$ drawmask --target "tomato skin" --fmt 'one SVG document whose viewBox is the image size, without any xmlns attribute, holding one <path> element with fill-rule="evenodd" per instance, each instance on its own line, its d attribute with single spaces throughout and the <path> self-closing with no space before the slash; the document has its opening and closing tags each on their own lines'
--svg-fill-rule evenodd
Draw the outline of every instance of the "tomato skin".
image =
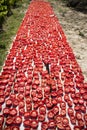
<svg viewBox="0 0 87 130">
<path fill-rule="evenodd" d="M 69 125 L 69 121 L 68 118 L 64 117 L 62 122 L 64 127 L 67 127 Z"/>
<path fill-rule="evenodd" d="M 17 95 L 17 99 L 19 102 L 23 100 L 24 100 L 24 95 L 20 93 L 20 94 Z"/>
<path fill-rule="evenodd" d="M 81 130 L 79 126 L 74 126 L 74 130 Z"/>
<path fill-rule="evenodd" d="M 71 123 L 74 125 L 76 125 L 76 117 L 73 115 L 71 115 L 70 118 Z"/>
<path fill-rule="evenodd" d="M 64 130 L 63 124 L 60 122 L 61 123 L 57 123 L 57 128 L 60 130 Z"/>
<path fill-rule="evenodd" d="M 19 108 L 19 115 L 22 116 L 24 115 L 25 109 L 23 108 Z"/>
<path fill-rule="evenodd" d="M 4 85 L 2 86 L 1 84 L 0 89 L 1 90 L 5 91 L 3 90 L 5 90 L 5 86 Z"/>
<path fill-rule="evenodd" d="M 52 99 L 53 98 L 54 98 L 58 96 L 58 95 L 57 91 L 55 91 L 51 92 Z"/>
<path fill-rule="evenodd" d="M 84 119 L 87 123 L 87 114 L 84 115 Z"/>
<path fill-rule="evenodd" d="M 45 119 L 45 115 L 44 114 L 40 114 L 39 116 L 38 114 L 38 121 L 43 122 Z"/>
<path fill-rule="evenodd" d="M 0 98 L 0 104 L 2 105 L 4 103 L 5 99 L 2 95 Z"/>
<path fill-rule="evenodd" d="M 79 111 L 80 110 L 80 106 L 79 105 L 75 105 L 74 109 L 75 111 Z"/>
<path fill-rule="evenodd" d="M 9 108 L 8 109 L 7 107 L 3 109 L 3 114 L 6 118 L 8 116 L 10 111 Z"/>
<path fill-rule="evenodd" d="M 7 126 L 11 126 L 13 124 L 14 120 L 14 118 L 9 116 L 6 118 L 6 122 Z"/>
<path fill-rule="evenodd" d="M 82 118 L 82 114 L 80 112 L 76 112 L 76 118 L 77 120 L 81 120 Z"/>
<path fill-rule="evenodd" d="M 60 115 L 64 117 L 65 115 L 66 117 L 66 109 L 61 109 L 60 114 Z"/>
<path fill-rule="evenodd" d="M 59 107 L 58 106 L 54 106 L 53 109 L 54 116 L 55 114 L 56 116 L 59 112 Z"/>
<path fill-rule="evenodd" d="M 53 119 L 54 118 L 54 114 L 52 110 L 50 111 L 48 111 L 47 115 L 48 119 Z"/>
<path fill-rule="evenodd" d="M 86 102 L 87 100 L 87 93 L 86 91 L 83 95 L 83 98 Z"/>
<path fill-rule="evenodd" d="M 82 113 L 86 113 L 86 106 L 82 105 L 80 108 L 80 109 Z"/>
<path fill-rule="evenodd" d="M 32 99 L 34 103 L 38 101 L 38 97 L 36 96 L 32 98 Z"/>
<path fill-rule="evenodd" d="M 39 106 L 40 105 L 36 102 L 35 104 L 34 102 L 34 109 L 37 110 Z"/>
<path fill-rule="evenodd" d="M 2 130 L 3 125 L 1 123 L 0 125 L 0 129 Z"/>
<path fill-rule="evenodd" d="M 0 113 L 2 110 L 2 105 L 0 105 Z"/>
<path fill-rule="evenodd" d="M 42 106 L 39 107 L 39 113 L 42 114 L 46 114 L 46 107 L 42 105 Z"/>
<path fill-rule="evenodd" d="M 4 116 L 2 115 L 0 115 L 0 125 L 3 125 L 4 121 Z"/>
<path fill-rule="evenodd" d="M 24 128 L 24 130 L 31 130 L 31 128 Z"/>
<path fill-rule="evenodd" d="M 46 86 L 44 90 L 44 94 L 45 93 L 49 94 L 50 92 L 50 86 Z"/>
<path fill-rule="evenodd" d="M 6 105 L 7 107 L 11 107 L 12 105 L 12 101 L 13 100 L 10 99 L 6 100 Z"/>
<path fill-rule="evenodd" d="M 41 128 L 44 130 L 47 130 L 48 128 L 48 122 L 42 122 Z"/>
<path fill-rule="evenodd" d="M 30 112 L 25 112 L 24 114 L 24 118 L 27 119 L 29 119 L 30 116 Z"/>
<path fill-rule="evenodd" d="M 21 129 L 17 126 L 14 126 L 10 129 L 15 130 L 19 130 Z"/>
<path fill-rule="evenodd" d="M 72 107 L 72 103 L 73 104 L 71 100 L 68 100 L 67 102 L 69 107 Z"/>
<path fill-rule="evenodd" d="M 38 126 L 38 121 L 36 120 L 31 120 L 31 125 L 30 123 L 31 127 L 31 128 L 36 129 Z"/>
<path fill-rule="evenodd" d="M 46 103 L 47 110 L 48 109 L 52 109 L 53 105 L 52 102 L 50 102 Z"/>
<path fill-rule="evenodd" d="M 4 89 L 0 90 L 0 97 L 3 96 L 4 96 L 4 90 L 2 90 Z"/>
<path fill-rule="evenodd" d="M 26 120 L 25 119 L 23 123 L 24 127 L 30 127 L 31 121 L 32 120 L 27 119 Z"/>
<path fill-rule="evenodd" d="M 53 106 L 57 105 L 57 99 L 55 98 L 53 98 L 52 101 Z"/>
<path fill-rule="evenodd" d="M 32 109 L 32 104 L 30 103 L 31 104 L 26 104 L 26 108 L 28 112 Z"/>
<path fill-rule="evenodd" d="M 17 114 L 17 110 L 15 108 L 11 108 L 10 110 L 10 114 L 9 112 L 10 116 L 16 116 Z"/>
<path fill-rule="evenodd" d="M 26 104 L 32 103 L 30 102 L 32 101 L 30 97 L 27 97 L 26 100 Z"/>
<path fill-rule="evenodd" d="M 16 98 L 13 102 L 13 107 L 17 107 L 19 103 L 19 102 Z"/>
<path fill-rule="evenodd" d="M 74 112 L 72 108 L 68 108 L 68 115 L 70 116 L 74 115 Z"/>
<path fill-rule="evenodd" d="M 14 121 L 15 125 L 20 126 L 22 122 L 22 120 L 21 116 L 15 116 L 15 117 Z"/>
<path fill-rule="evenodd" d="M 19 109 L 21 108 L 25 108 L 23 107 L 25 106 L 24 101 L 20 101 L 18 107 L 19 105 Z"/>
<path fill-rule="evenodd" d="M 54 120 L 50 120 L 48 123 L 48 128 L 51 129 L 55 129 L 56 128 L 56 124 L 55 124 Z"/>
<path fill-rule="evenodd" d="M 62 109 L 66 109 L 66 103 L 62 101 L 61 103 L 60 101 L 60 108 Z"/>
<path fill-rule="evenodd" d="M 30 117 L 36 119 L 38 115 L 38 112 L 36 110 L 32 110 L 30 113 Z"/>
<path fill-rule="evenodd" d="M 4 129 L 7 130 L 12 130 L 12 127 L 10 126 L 8 126 Z"/>
<path fill-rule="evenodd" d="M 84 125 L 85 125 L 84 121 L 82 119 L 78 121 L 78 126 L 79 124 L 80 129 L 84 129 Z"/>
<path fill-rule="evenodd" d="M 10 94 L 10 98 L 13 102 L 16 97 L 16 95 L 14 94 Z"/>
</svg>

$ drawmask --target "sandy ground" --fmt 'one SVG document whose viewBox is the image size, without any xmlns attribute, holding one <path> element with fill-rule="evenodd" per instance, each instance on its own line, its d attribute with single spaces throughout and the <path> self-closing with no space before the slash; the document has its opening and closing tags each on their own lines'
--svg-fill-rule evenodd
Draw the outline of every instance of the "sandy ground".
<svg viewBox="0 0 87 130">
<path fill-rule="evenodd" d="M 78 63 L 80 66 L 82 70 L 85 80 L 86 83 L 87 81 L 87 14 L 85 14 L 81 12 L 77 11 L 66 6 L 65 3 L 62 3 L 61 0 L 46 0 L 50 2 L 52 7 L 53 7 L 54 11 L 58 18 L 60 23 L 62 26 L 66 36 L 69 43 L 72 48 L 78 62 Z"/>
</svg>

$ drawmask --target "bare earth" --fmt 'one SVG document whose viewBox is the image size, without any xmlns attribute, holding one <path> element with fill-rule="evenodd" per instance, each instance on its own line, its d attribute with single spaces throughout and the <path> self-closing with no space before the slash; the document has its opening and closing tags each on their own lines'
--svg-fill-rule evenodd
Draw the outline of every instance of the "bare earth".
<svg viewBox="0 0 87 130">
<path fill-rule="evenodd" d="M 61 0 L 46 0 L 50 2 L 52 7 L 53 7 L 54 11 L 58 18 L 60 22 L 60 24 L 61 24 L 66 36 L 69 43 L 72 48 L 78 62 L 78 63 L 80 66 L 82 70 L 85 80 L 86 83 L 87 81 L 87 14 L 85 14 L 81 12 L 75 10 L 68 7 L 63 3 L 62 4 Z"/>
</svg>

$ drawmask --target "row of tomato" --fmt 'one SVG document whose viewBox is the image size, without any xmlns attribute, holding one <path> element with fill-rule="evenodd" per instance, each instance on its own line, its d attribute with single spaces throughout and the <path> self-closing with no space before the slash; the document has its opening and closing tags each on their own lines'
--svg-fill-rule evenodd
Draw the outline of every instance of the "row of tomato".
<svg viewBox="0 0 87 130">
<path fill-rule="evenodd" d="M 72 50 L 67 41 L 61 26 L 60 25 L 57 18 L 54 13 L 49 3 L 42 1 L 36 0 L 38 1 L 32 1 L 27 12 L 19 29 L 16 37 L 13 43 L 4 65 L 0 78 L 0 129 L 11 130 L 27 130 L 31 129 L 44 130 L 50 129 L 54 130 L 58 129 L 59 130 L 86 130 L 87 126 L 87 83 L 84 83 L 84 78 L 81 69 L 78 64 L 76 60 Z"/>
</svg>

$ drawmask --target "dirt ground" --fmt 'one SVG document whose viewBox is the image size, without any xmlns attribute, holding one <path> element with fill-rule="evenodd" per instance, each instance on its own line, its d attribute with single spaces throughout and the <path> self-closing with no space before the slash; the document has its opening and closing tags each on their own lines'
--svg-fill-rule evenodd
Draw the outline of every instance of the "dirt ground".
<svg viewBox="0 0 87 130">
<path fill-rule="evenodd" d="M 78 62 L 78 63 L 80 66 L 82 70 L 85 80 L 86 83 L 87 81 L 87 14 L 82 12 L 77 11 L 71 8 L 67 7 L 65 3 L 61 2 L 61 0 L 46 0 L 50 2 L 52 7 L 53 7 L 54 11 L 58 18 L 60 23 L 61 24 L 66 36 L 69 43 L 72 48 Z"/>
</svg>

